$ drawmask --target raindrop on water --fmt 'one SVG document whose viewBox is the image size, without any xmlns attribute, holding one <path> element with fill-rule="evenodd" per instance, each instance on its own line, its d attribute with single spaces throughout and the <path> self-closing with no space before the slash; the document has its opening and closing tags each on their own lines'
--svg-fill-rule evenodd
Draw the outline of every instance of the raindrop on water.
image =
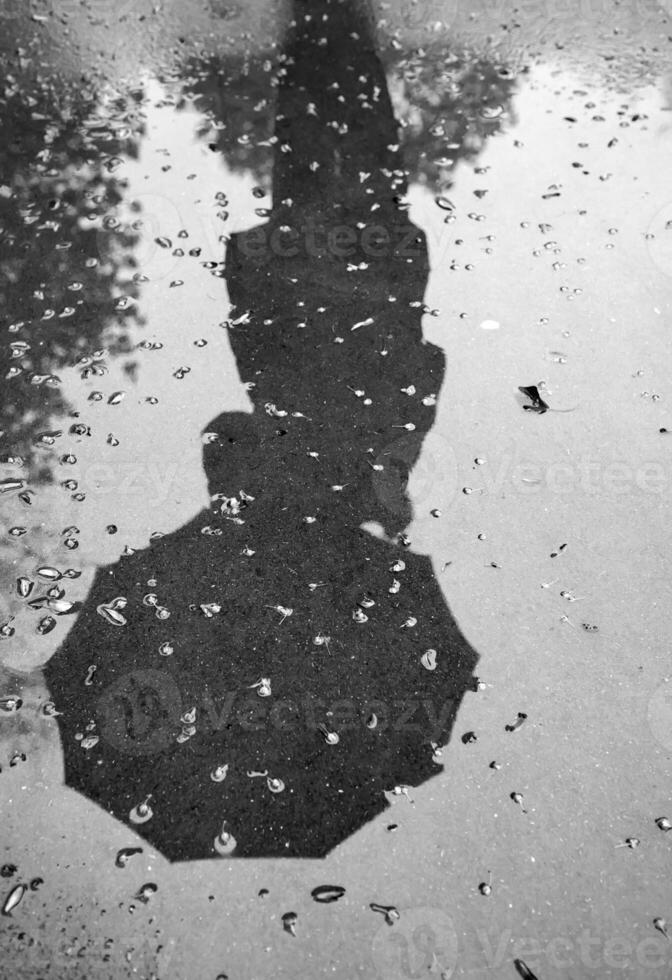
<svg viewBox="0 0 672 980">
<path fill-rule="evenodd" d="M 150 820 L 153 816 L 153 811 L 149 804 L 152 794 L 149 794 L 144 800 L 131 809 L 129 816 L 130 821 L 135 824 L 143 824 Z"/>
<path fill-rule="evenodd" d="M 298 918 L 297 914 L 294 912 L 287 912 L 283 914 L 281 919 L 284 930 L 293 936 L 296 936 L 296 926 Z"/>
</svg>

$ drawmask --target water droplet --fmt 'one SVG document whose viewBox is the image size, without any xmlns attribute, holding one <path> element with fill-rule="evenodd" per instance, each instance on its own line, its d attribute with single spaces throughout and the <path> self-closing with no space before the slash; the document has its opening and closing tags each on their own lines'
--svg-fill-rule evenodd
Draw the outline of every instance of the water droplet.
<svg viewBox="0 0 672 980">
<path fill-rule="evenodd" d="M 143 824 L 150 820 L 153 816 L 153 811 L 149 804 L 152 794 L 149 794 L 144 800 L 131 809 L 129 816 L 130 821 L 135 824 Z"/>
<path fill-rule="evenodd" d="M 0 711 L 7 713 L 13 713 L 19 710 L 23 704 L 22 699 L 17 696 L 6 696 L 1 698 L 0 699 Z"/>
<path fill-rule="evenodd" d="M 340 741 L 340 737 L 336 732 L 329 730 L 325 724 L 321 723 L 317 725 L 317 729 L 323 736 L 325 742 L 330 745 L 337 745 Z"/>
<path fill-rule="evenodd" d="M 148 882 L 141 886 L 134 898 L 144 904 L 148 903 L 152 895 L 156 894 L 158 890 L 158 886 L 152 882 Z"/>
<path fill-rule="evenodd" d="M 228 764 L 224 764 L 217 767 L 211 771 L 210 775 L 210 779 L 214 782 L 218 783 L 224 781 L 228 772 L 229 766 Z"/>
<path fill-rule="evenodd" d="M 510 733 L 515 731 L 520 728 L 528 717 L 526 713 L 522 712 L 518 712 L 516 721 L 512 724 L 507 724 L 505 727 L 505 731 Z"/>
<path fill-rule="evenodd" d="M 126 847 L 120 849 L 117 854 L 115 860 L 115 865 L 120 868 L 124 868 L 132 856 L 143 852 L 143 847 Z"/>
<path fill-rule="evenodd" d="M 339 900 L 346 893 L 346 889 L 341 886 L 327 884 L 312 888 L 311 895 L 314 900 L 319 903 L 332 903 Z"/>
<path fill-rule="evenodd" d="M 41 635 L 46 635 L 54 629 L 56 625 L 56 619 L 51 616 L 44 616 L 39 622 L 37 628 L 37 633 Z"/>
<path fill-rule="evenodd" d="M 272 695 L 271 683 L 271 679 L 263 677 L 250 687 L 255 689 L 259 697 L 268 697 Z"/>
<path fill-rule="evenodd" d="M 17 593 L 22 598 L 27 598 L 31 593 L 34 587 L 34 583 L 26 577 L 22 576 L 17 579 Z"/>
<path fill-rule="evenodd" d="M 524 813 L 528 812 L 523 809 L 523 796 L 521 793 L 513 791 L 510 795 L 511 800 L 515 803 L 520 806 Z"/>
<path fill-rule="evenodd" d="M 400 919 L 400 914 L 397 908 L 393 906 L 384 906 L 377 903 L 370 903 L 369 907 L 370 909 L 383 915 L 386 923 L 391 926 L 393 925 L 395 921 Z"/>
<path fill-rule="evenodd" d="M 235 850 L 237 843 L 235 838 L 227 829 L 227 822 L 224 821 L 221 832 L 215 839 L 213 844 L 215 852 L 223 856 L 231 855 Z"/>
<path fill-rule="evenodd" d="M 296 912 L 287 912 L 282 915 L 283 930 L 296 937 L 296 926 L 298 919 Z"/>
<path fill-rule="evenodd" d="M 97 608 L 97 613 L 101 616 L 111 625 L 118 627 L 126 625 L 127 621 L 126 617 L 121 613 L 111 604 L 100 604 Z"/>
<path fill-rule="evenodd" d="M 73 603 L 61 598 L 54 599 L 50 599 L 47 603 L 47 605 L 50 610 L 58 615 L 65 615 L 76 610 L 78 608 L 77 604 Z"/>
<path fill-rule="evenodd" d="M 9 893 L 6 898 L 2 908 L 2 915 L 10 916 L 12 912 L 19 904 L 22 900 L 28 888 L 22 883 L 15 886 Z"/>
</svg>

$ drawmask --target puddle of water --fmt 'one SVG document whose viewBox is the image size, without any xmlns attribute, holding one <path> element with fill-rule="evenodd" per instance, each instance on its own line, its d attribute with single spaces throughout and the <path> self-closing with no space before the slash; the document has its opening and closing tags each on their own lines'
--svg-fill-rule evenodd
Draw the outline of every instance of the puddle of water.
<svg viewBox="0 0 672 980">
<path fill-rule="evenodd" d="M 302 379 L 296 351 L 265 353 L 262 376 L 253 319 L 225 330 L 231 311 L 222 265 L 226 240 L 268 222 L 270 180 L 276 209 L 284 194 L 272 137 L 279 81 L 273 48 L 291 14 L 269 5 L 139 6 L 80 4 L 5 19 L 22 42 L 7 89 L 9 178 L 0 190 L 6 207 L 7 326 L 29 320 L 32 351 L 4 345 L 2 372 L 20 365 L 24 376 L 6 380 L 3 453 L 26 456 L 26 467 L 2 461 L 2 479 L 24 478 L 35 497 L 3 496 L 3 529 L 27 527 L 25 536 L 4 535 L 2 614 L 15 635 L 0 641 L 3 694 L 22 696 L 22 710 L 2 716 L 2 788 L 9 813 L 6 858 L 21 865 L 5 891 L 40 874 L 46 882 L 23 896 L 5 937 L 14 958 L 28 967 L 84 959 L 88 976 L 102 976 L 113 958 L 118 975 L 309 976 L 405 976 L 422 967 L 447 976 L 510 969 L 516 959 L 544 978 L 598 970 L 601 976 L 666 976 L 667 948 L 658 924 L 670 897 L 660 856 L 666 753 L 667 484 L 665 359 L 670 305 L 666 171 L 670 139 L 669 9 L 653 4 L 570 8 L 483 9 L 444 2 L 432 6 L 378 4 L 374 17 L 409 174 L 408 218 L 427 235 L 428 289 L 412 299 L 428 348 L 445 351 L 445 378 L 429 385 L 423 360 L 386 394 L 401 426 L 382 441 L 371 367 L 348 360 L 348 403 L 332 398 L 331 353 Z M 480 657 L 481 686 L 461 705 L 450 745 L 428 745 L 409 782 L 430 764 L 433 777 L 420 786 L 390 785 L 378 813 L 320 863 L 270 860 L 170 865 L 144 833 L 101 789 L 101 807 L 65 785 L 69 735 L 100 739 L 100 719 L 87 692 L 103 675 L 139 714 L 107 736 L 128 748 L 123 779 L 141 805 L 154 768 L 153 739 L 173 736 L 171 726 L 144 730 L 146 703 L 178 705 L 187 753 L 204 715 L 224 727 L 226 703 L 192 709 L 205 625 L 227 621 L 227 595 L 202 595 L 208 567 L 178 581 L 181 591 L 208 608 L 196 628 L 180 625 L 167 656 L 145 645 L 161 628 L 131 608 L 109 606 L 119 581 L 174 600 L 175 588 L 148 560 L 127 555 L 128 583 L 116 563 L 126 549 L 143 554 L 154 531 L 194 549 L 182 531 L 195 525 L 227 478 L 201 433 L 235 423 L 234 439 L 303 424 L 291 410 L 313 417 L 326 394 L 338 425 L 362 412 L 373 391 L 366 488 L 375 505 L 352 509 L 370 555 L 383 555 L 404 528 L 410 541 L 388 576 L 405 593 L 410 578 L 442 591 Z M 251 704 L 294 701 L 314 657 L 339 658 L 339 625 L 312 617 L 309 650 L 287 679 L 263 644 L 305 640 L 301 604 L 285 593 L 296 570 L 275 527 L 295 501 L 282 489 L 259 543 L 273 541 L 274 561 L 263 559 L 249 592 L 265 609 L 261 636 L 244 644 Z M 191 805 L 202 821 L 213 787 L 228 801 L 217 828 L 220 849 L 257 841 L 262 813 L 270 840 L 294 790 L 286 771 L 266 770 L 264 733 L 243 740 L 236 762 L 227 751 L 203 761 L 203 782 L 190 782 Z M 86 603 L 90 592 L 131 623 L 137 655 L 120 689 L 113 662 L 123 644 L 97 633 L 86 615 L 55 615 L 56 629 L 36 637 L 38 613 L 17 596 L 15 580 L 40 566 L 82 571 L 53 602 Z M 295 264 L 303 308 L 280 298 L 289 284 L 277 282 L 267 317 L 319 318 L 316 299 L 350 310 L 355 272 L 310 271 Z M 48 92 L 31 105 L 36 54 L 48 36 L 51 64 L 109 79 L 62 114 Z M 76 734 L 48 712 L 53 691 L 40 670 L 72 628 L 77 650 Z M 357 178 L 386 213 L 377 168 L 365 160 L 356 175 L 340 160 L 323 196 Z M 344 343 L 374 333 L 379 310 L 360 293 Z M 255 476 L 241 468 L 227 492 L 226 517 L 242 515 Z M 282 488 L 303 438 L 283 457 L 266 448 L 263 464 Z M 404 638 L 443 600 L 426 595 L 397 623 Z M 324 718 L 318 745 L 323 752 L 351 751 L 332 716 Z M 525 413 L 518 387 L 531 385 L 560 413 Z M 328 880 L 342 882 L 347 893 L 323 910 L 310 891 Z M 321 596 L 323 574 L 304 547 L 308 596 Z M 347 499 L 348 468 L 334 466 L 329 501 Z M 295 174 L 321 151 L 306 140 L 296 154 L 293 195 L 303 192 Z M 430 679 L 443 661 L 420 647 L 417 670 Z M 330 442 L 310 442 L 317 473 L 327 464 Z M 85 939 L 60 940 L 62 909 L 71 932 L 83 921 Z M 143 847 L 122 871 L 113 863 L 121 847 Z M 201 77 L 182 94 L 177 60 Z M 383 721 L 384 707 L 373 706 L 362 739 Z M 168 68 L 160 81 L 135 66 L 152 61 Z M 278 389 L 277 363 L 301 384 Z M 339 586 L 347 600 L 361 572 L 352 570 Z M 376 619 L 360 588 L 355 612 Z M 301 496 L 315 477 L 297 467 Z M 166 818 L 157 794 L 148 801 L 153 817 Z M 231 827 L 236 808 L 252 816 L 245 826 Z M 7 342 L 19 345 L 30 332 L 18 326 Z M 339 550 L 319 539 L 321 560 Z M 421 404 L 435 426 L 417 423 Z M 230 625 L 217 634 L 228 652 Z"/>
</svg>

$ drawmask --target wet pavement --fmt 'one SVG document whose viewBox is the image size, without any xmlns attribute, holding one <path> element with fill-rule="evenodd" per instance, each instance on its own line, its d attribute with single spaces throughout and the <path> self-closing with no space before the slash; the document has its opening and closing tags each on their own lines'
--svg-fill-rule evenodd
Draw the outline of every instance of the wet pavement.
<svg viewBox="0 0 672 980">
<path fill-rule="evenodd" d="M 451 2 L 361 5 L 354 0 L 256 4 L 36 3 L 28 9 L 4 5 L 0 256 L 2 275 L 0 702 L 3 915 L 0 977 L 214 978 L 663 977 L 670 975 L 669 772 L 672 737 L 668 655 L 670 432 L 667 329 L 672 303 L 672 13 L 658 4 L 464 5 Z"/>
</svg>

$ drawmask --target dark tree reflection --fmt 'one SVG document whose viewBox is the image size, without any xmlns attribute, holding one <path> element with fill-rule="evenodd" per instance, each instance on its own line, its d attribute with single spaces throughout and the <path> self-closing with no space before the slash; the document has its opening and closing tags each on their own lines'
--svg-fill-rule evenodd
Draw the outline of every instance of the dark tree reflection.
<svg viewBox="0 0 672 980">
<path fill-rule="evenodd" d="M 449 187 L 455 166 L 460 160 L 476 158 L 489 138 L 501 129 L 503 120 L 510 117 L 516 74 L 507 64 L 464 47 L 451 47 L 440 41 L 421 48 L 405 49 L 401 44 L 384 44 L 381 38 L 378 53 L 382 63 L 395 114 L 400 125 L 398 135 L 403 166 L 409 179 L 425 182 L 433 189 Z M 223 153 L 231 169 L 251 172 L 264 188 L 270 187 L 273 163 L 278 89 L 291 67 L 277 50 L 269 50 L 265 58 L 238 59 L 231 57 L 187 61 L 181 71 L 189 101 L 206 117 L 200 133 L 214 151 Z"/>
<path fill-rule="evenodd" d="M 34 480 L 47 477 L 48 469 L 34 453 L 37 436 L 48 427 L 49 416 L 66 410 L 58 372 L 105 346 L 111 354 L 126 349 L 126 319 L 138 317 L 129 299 L 135 295 L 133 248 L 136 238 L 132 229 L 119 227 L 111 213 L 123 195 L 124 185 L 115 176 L 120 154 L 135 156 L 142 125 L 138 109 L 143 96 L 140 90 L 126 95 L 104 94 L 90 82 L 67 83 L 55 74 L 45 77 L 26 68 L 18 57 L 15 64 L 7 64 L 0 96 L 0 298 L 3 341 L 0 347 L 0 420 L 2 460 L 19 456 L 26 461 L 23 475 Z"/>
<path fill-rule="evenodd" d="M 431 45 L 425 48 L 406 53 L 392 49 L 387 70 L 388 83 L 394 108 L 401 125 L 400 139 L 405 167 L 412 179 L 421 180 L 433 188 L 444 188 L 452 183 L 452 173 L 458 161 L 474 159 L 481 151 L 486 141 L 501 128 L 503 119 L 511 115 L 511 102 L 515 85 L 515 76 L 511 69 L 484 56 L 472 54 L 467 49 L 447 50 L 443 46 Z"/>
</svg>

